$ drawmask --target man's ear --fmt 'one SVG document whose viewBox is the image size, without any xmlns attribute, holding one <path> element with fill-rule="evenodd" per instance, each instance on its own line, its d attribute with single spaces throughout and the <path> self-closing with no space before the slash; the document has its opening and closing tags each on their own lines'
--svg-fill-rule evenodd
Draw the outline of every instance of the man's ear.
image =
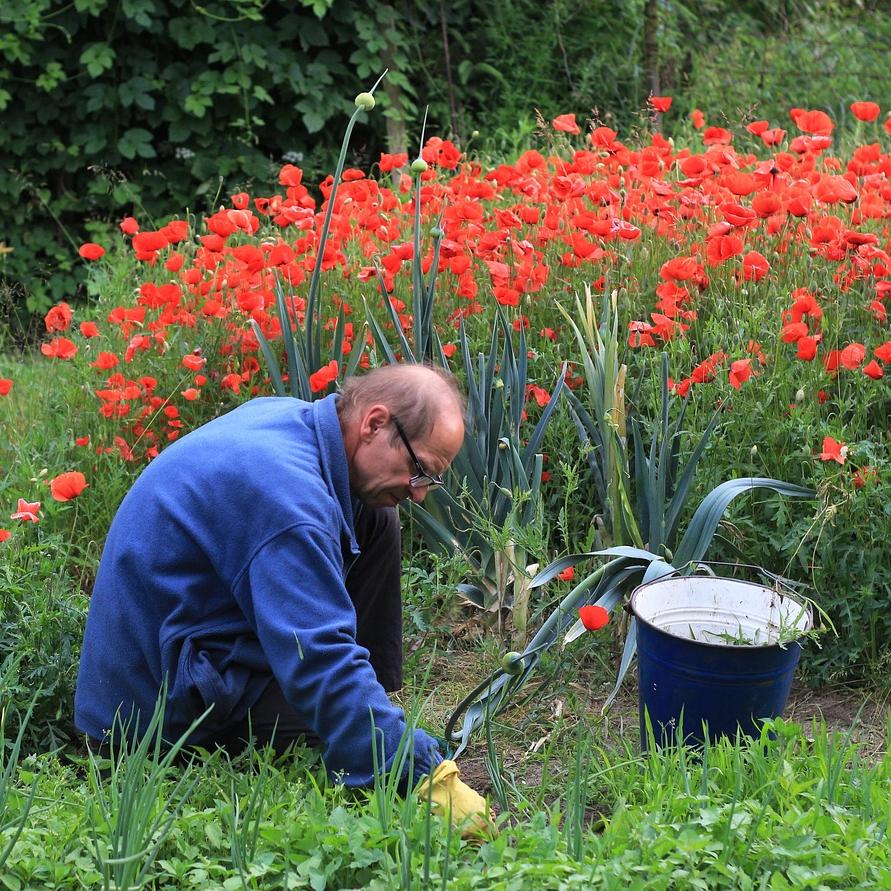
<svg viewBox="0 0 891 891">
<path fill-rule="evenodd" d="M 371 439 L 377 432 L 388 424 L 392 416 L 389 410 L 385 405 L 379 404 L 375 404 L 366 411 L 363 417 L 360 432 L 361 437 L 366 440 Z"/>
</svg>

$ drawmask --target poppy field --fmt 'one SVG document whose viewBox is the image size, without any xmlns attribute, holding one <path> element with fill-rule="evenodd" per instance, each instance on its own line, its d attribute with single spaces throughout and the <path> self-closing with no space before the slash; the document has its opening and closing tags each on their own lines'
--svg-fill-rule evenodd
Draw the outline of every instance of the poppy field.
<svg viewBox="0 0 891 891">
<path fill-rule="evenodd" d="M 134 476 L 168 444 L 251 397 L 297 387 L 307 399 L 333 392 L 345 376 L 387 361 L 435 361 L 450 366 L 469 389 L 472 437 L 496 457 L 478 486 L 458 461 L 448 479 L 448 511 L 406 517 L 406 623 L 411 679 L 401 703 L 436 734 L 473 682 L 517 655 L 597 559 L 557 566 L 551 561 L 616 545 L 658 546 L 638 509 L 615 501 L 616 485 L 635 500 L 635 446 L 673 430 L 683 461 L 696 451 L 696 473 L 683 483 L 700 499 L 723 480 L 767 477 L 812 493 L 795 499 L 761 489 L 735 501 L 716 529 L 708 560 L 763 566 L 795 583 L 819 609 L 821 632 L 805 644 L 799 671 L 813 685 L 846 680 L 886 689 L 891 629 L 891 428 L 891 121 L 873 101 L 853 102 L 843 128 L 822 110 L 792 108 L 786 121 L 753 120 L 729 129 L 694 111 L 683 132 L 668 140 L 658 128 L 671 97 L 652 97 L 639 129 L 627 136 L 567 113 L 542 124 L 532 146 L 513 159 L 478 158 L 445 138 L 425 138 L 416 156 L 383 153 L 370 170 L 345 165 L 316 186 L 288 163 L 273 190 L 219 196 L 206 214 L 172 208 L 166 221 L 126 216 L 113 242 L 81 244 L 78 255 L 91 268 L 87 302 L 61 301 L 48 310 L 34 354 L 0 354 L 0 692 L 4 708 L 0 769 L 0 880 L 8 887 L 261 888 L 880 887 L 891 875 L 887 846 L 891 809 L 888 754 L 860 753 L 855 737 L 777 719 L 757 741 L 720 742 L 694 758 L 682 750 L 641 754 L 636 731 L 617 732 L 599 710 L 614 681 L 625 628 L 620 608 L 585 603 L 570 645 L 543 653 L 524 695 L 475 737 L 467 753 L 483 765 L 500 833 L 473 846 L 385 783 L 355 798 L 326 780 L 317 755 L 307 750 L 284 762 L 253 751 L 232 764 L 218 753 L 184 768 L 136 751 L 108 777 L 84 751 L 70 721 L 82 623 L 106 528 Z M 461 517 L 446 549 L 430 533 L 445 515 Z M 556 567 L 547 586 L 527 583 L 549 563 Z M 691 521 L 687 507 L 671 520 L 680 530 Z M 356 106 L 374 108 L 373 95 L 360 93 Z M 670 562 L 674 545 L 663 538 L 660 555 Z"/>
</svg>

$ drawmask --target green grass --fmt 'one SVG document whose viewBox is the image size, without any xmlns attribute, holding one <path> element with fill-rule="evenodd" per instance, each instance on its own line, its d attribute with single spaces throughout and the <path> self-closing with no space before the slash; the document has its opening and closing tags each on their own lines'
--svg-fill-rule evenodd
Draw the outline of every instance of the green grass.
<svg viewBox="0 0 891 891">
<path fill-rule="evenodd" d="M 327 783 L 316 755 L 300 750 L 275 762 L 267 753 L 247 753 L 231 763 L 217 754 L 186 767 L 166 768 L 151 752 L 123 757 L 115 766 L 115 779 L 99 784 L 95 770 L 63 763 L 54 755 L 25 758 L 19 772 L 20 791 L 7 801 L 8 815 L 14 819 L 36 777 L 33 808 L 4 868 L 2 881 L 10 888 L 141 887 L 137 884 L 108 884 L 110 835 L 116 825 L 108 806 L 108 789 L 137 788 L 144 823 L 164 826 L 135 847 L 126 863 L 155 889 L 322 888 L 772 888 L 885 888 L 891 875 L 891 797 L 891 757 L 886 753 L 875 763 L 864 762 L 849 737 L 829 732 L 821 722 L 807 728 L 778 719 L 756 741 L 722 741 L 697 754 L 684 749 L 639 754 L 635 740 L 605 739 L 599 730 L 582 722 L 555 727 L 558 741 L 525 760 L 532 778 L 528 785 L 515 770 L 503 769 L 504 799 L 496 836 L 476 845 L 466 842 L 410 798 L 403 802 L 386 788 L 355 793 Z M 386 821 L 381 815 L 381 794 L 392 809 Z M 84 812 L 91 815 L 92 831 L 84 832 Z"/>
</svg>

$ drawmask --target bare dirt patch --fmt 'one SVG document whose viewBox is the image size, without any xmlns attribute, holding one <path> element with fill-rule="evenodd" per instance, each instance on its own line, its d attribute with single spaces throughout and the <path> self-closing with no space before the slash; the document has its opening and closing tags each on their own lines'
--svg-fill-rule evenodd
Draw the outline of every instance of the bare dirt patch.
<svg viewBox="0 0 891 891">
<path fill-rule="evenodd" d="M 564 761 L 573 750 L 579 722 L 592 731 L 598 744 L 608 748 L 639 750 L 639 722 L 636 683 L 633 670 L 607 715 L 600 714 L 612 686 L 612 677 L 601 668 L 575 665 L 566 673 L 572 680 L 542 672 L 531 678 L 517 704 L 509 707 L 493 722 L 493 734 L 503 770 L 518 784 L 535 787 L 541 784 L 543 769 L 540 755 L 550 744 Z M 887 748 L 888 721 L 891 714 L 888 695 L 872 688 L 836 685 L 814 690 L 796 682 L 783 717 L 800 724 L 809 737 L 811 725 L 825 723 L 829 731 L 848 735 L 859 745 L 863 758 L 876 761 Z M 404 702 L 415 696 L 424 701 L 421 722 L 439 734 L 458 702 L 498 666 L 495 657 L 476 648 L 439 652 L 423 662 L 423 674 L 415 670 L 415 676 L 399 698 Z M 485 795 L 492 790 L 486 763 L 486 736 L 478 731 L 460 761 L 462 777 Z"/>
</svg>

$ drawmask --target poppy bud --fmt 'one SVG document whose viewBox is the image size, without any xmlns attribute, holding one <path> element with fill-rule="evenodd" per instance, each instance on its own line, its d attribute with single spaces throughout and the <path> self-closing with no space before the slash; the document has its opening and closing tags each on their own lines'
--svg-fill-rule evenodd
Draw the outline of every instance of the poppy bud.
<svg viewBox="0 0 891 891">
<path fill-rule="evenodd" d="M 804 400 L 805 396 L 805 392 L 803 388 L 799 388 L 796 392 L 795 397 L 795 403 L 799 403 Z"/>
<path fill-rule="evenodd" d="M 757 455 L 758 451 L 758 449 L 757 444 L 753 444 L 750 450 L 750 457 L 753 458 Z"/>
<path fill-rule="evenodd" d="M 419 174 L 426 172 L 428 168 L 428 164 L 422 157 L 418 157 L 411 163 L 410 168 L 412 173 Z"/>
<path fill-rule="evenodd" d="M 507 443 L 503 441 L 499 441 L 498 446 L 499 450 L 503 451 L 507 450 L 508 446 L 508 444 Z"/>
<path fill-rule="evenodd" d="M 509 675 L 516 676 L 520 674 L 524 667 L 522 654 L 515 651 L 508 651 L 502 658 L 501 663 L 501 667 L 504 672 Z"/>
<path fill-rule="evenodd" d="M 368 92 L 361 92 L 356 96 L 354 100 L 356 107 L 360 108 L 365 111 L 371 111 L 375 106 L 375 100 L 373 95 Z"/>
</svg>

